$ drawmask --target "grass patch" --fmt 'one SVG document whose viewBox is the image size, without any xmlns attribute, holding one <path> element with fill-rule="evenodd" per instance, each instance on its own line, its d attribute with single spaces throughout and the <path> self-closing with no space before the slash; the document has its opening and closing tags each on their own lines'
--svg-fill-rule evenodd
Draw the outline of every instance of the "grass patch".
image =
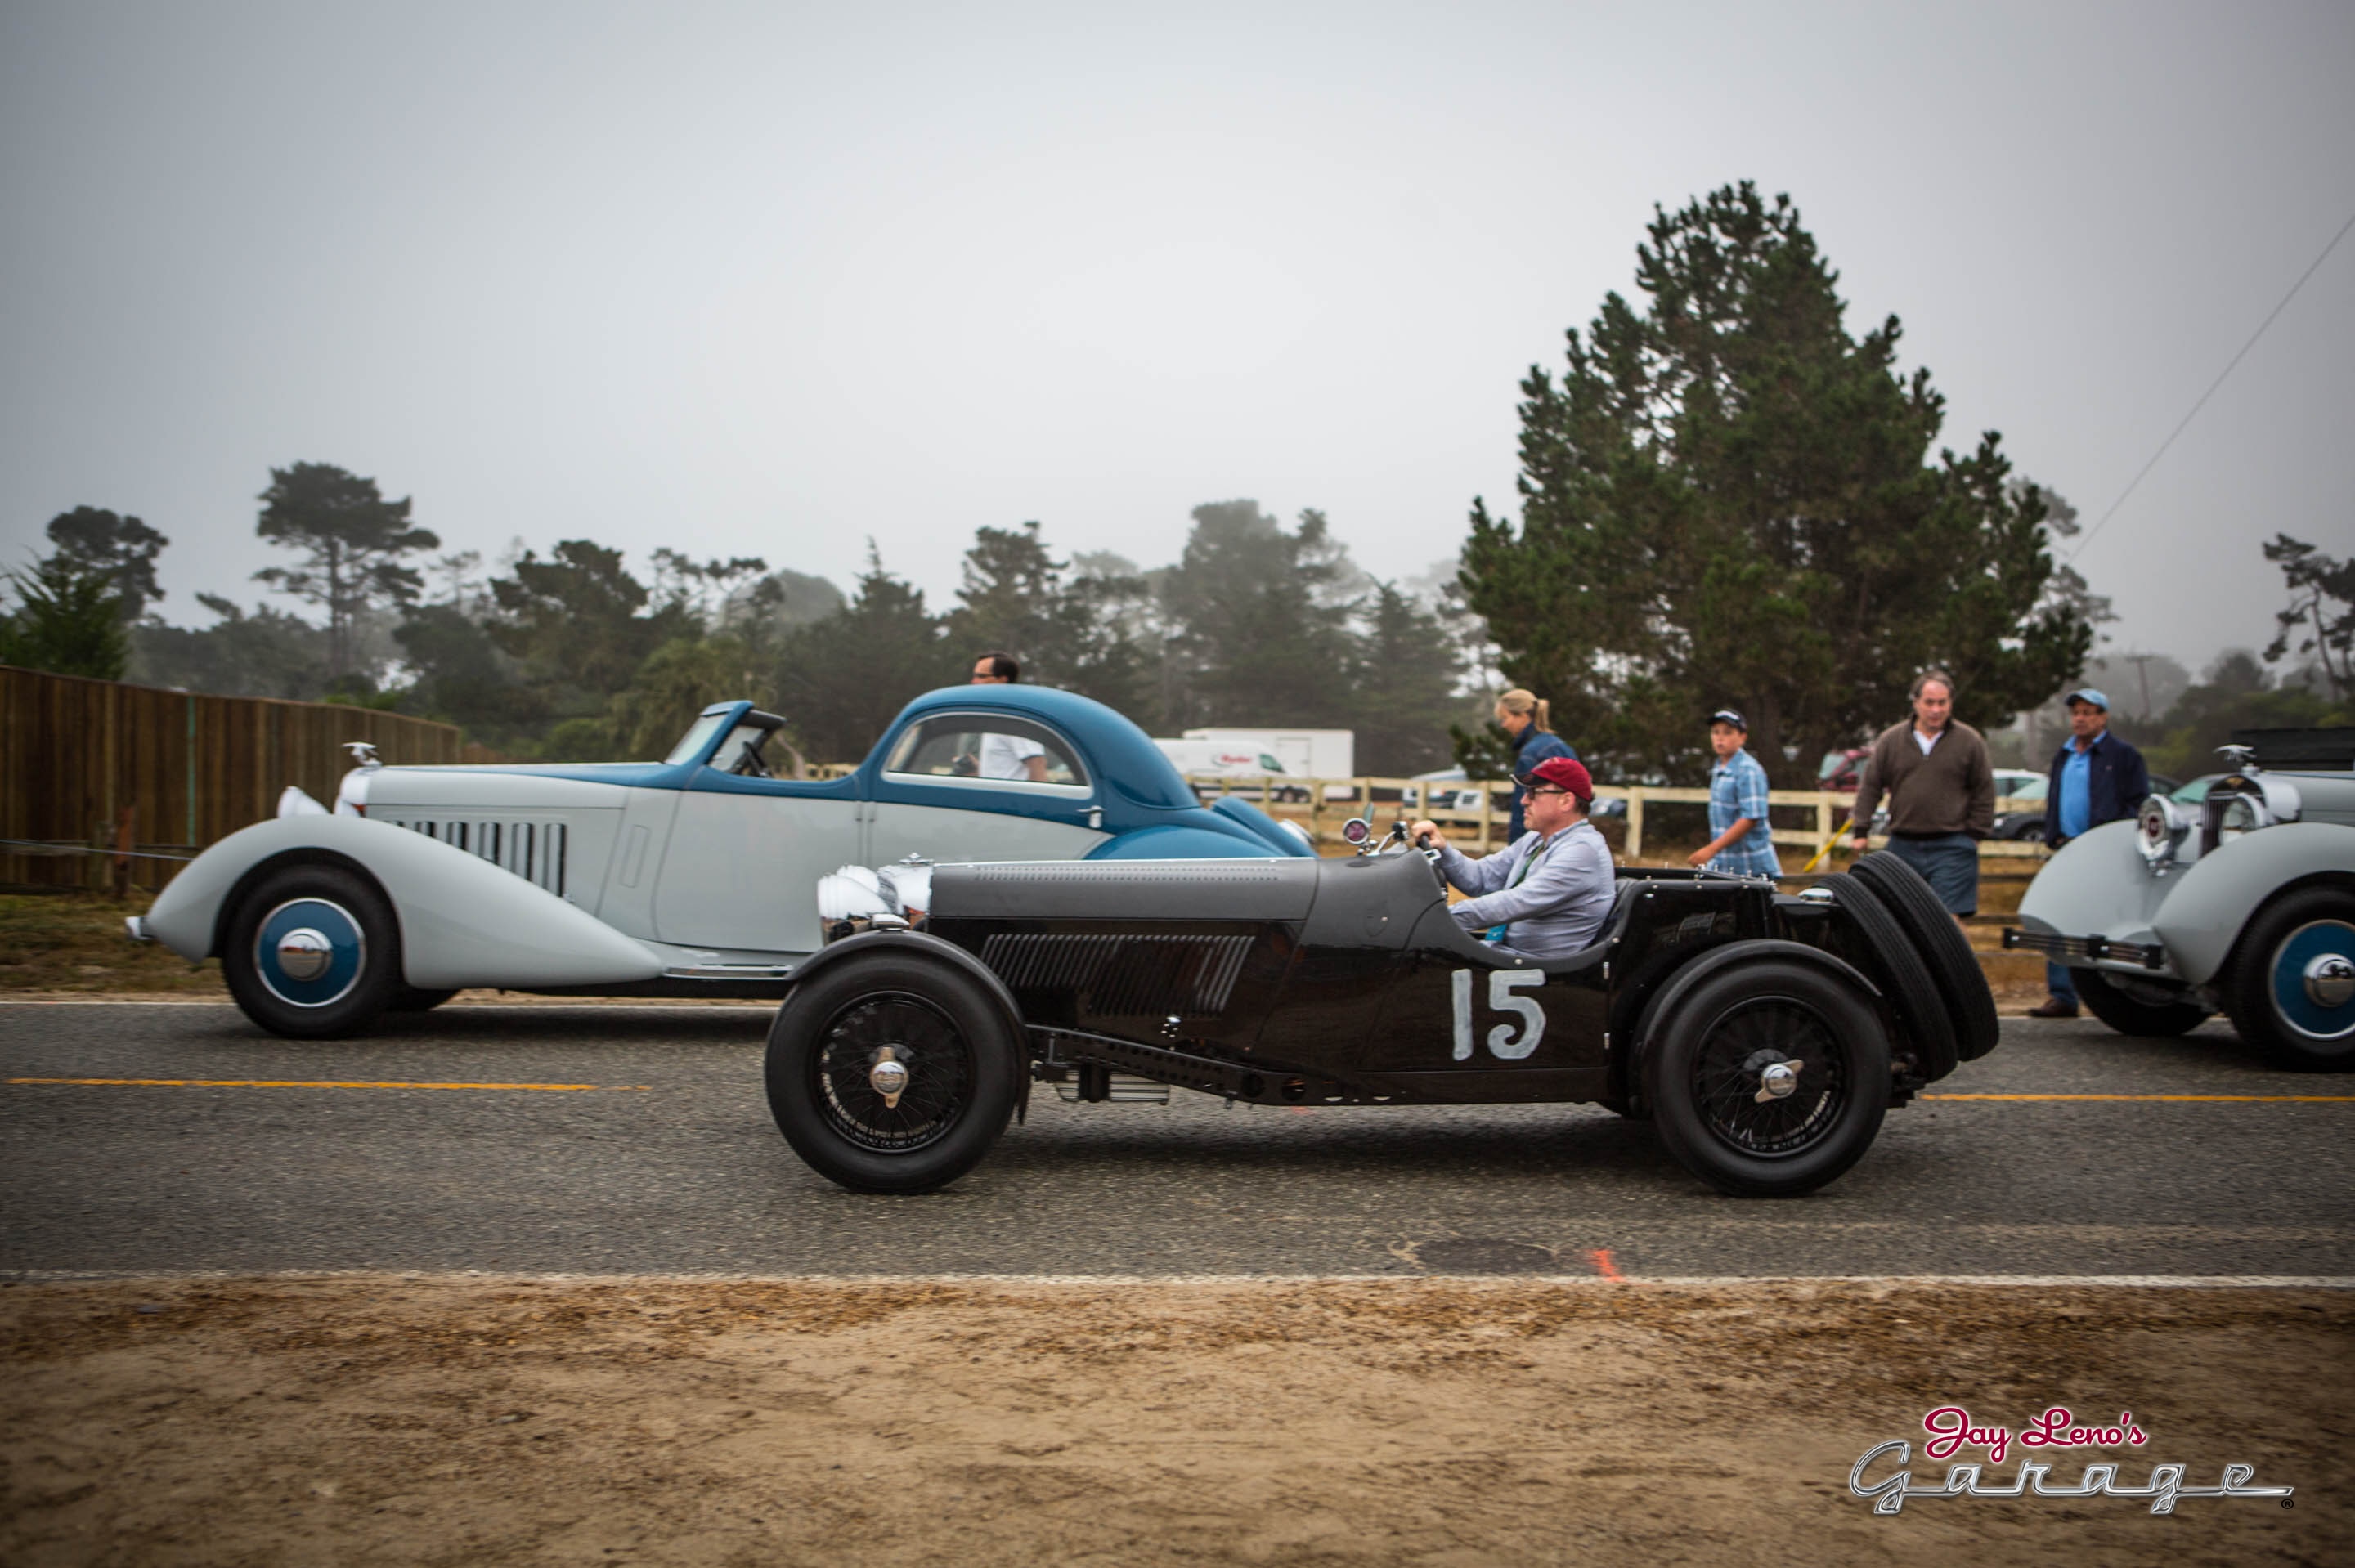
<svg viewBox="0 0 2355 1568">
<path fill-rule="evenodd" d="M 153 899 L 146 895 L 122 901 L 103 894 L 79 892 L 44 895 L 0 894 L 0 993 L 17 991 L 117 993 L 122 992 L 226 996 L 218 964 L 208 961 L 192 964 L 158 943 L 133 943 L 125 934 L 124 918 L 144 912 Z"/>
</svg>

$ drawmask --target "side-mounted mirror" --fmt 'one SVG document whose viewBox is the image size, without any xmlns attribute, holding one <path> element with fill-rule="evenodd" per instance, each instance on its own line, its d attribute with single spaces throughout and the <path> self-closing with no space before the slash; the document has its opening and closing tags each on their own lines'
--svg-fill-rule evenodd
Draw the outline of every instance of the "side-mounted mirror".
<svg viewBox="0 0 2355 1568">
<path fill-rule="evenodd" d="M 1341 831 L 1345 841 L 1353 845 L 1362 845 L 1372 836 L 1372 825 L 1369 818 L 1352 818 L 1345 823 Z"/>
</svg>

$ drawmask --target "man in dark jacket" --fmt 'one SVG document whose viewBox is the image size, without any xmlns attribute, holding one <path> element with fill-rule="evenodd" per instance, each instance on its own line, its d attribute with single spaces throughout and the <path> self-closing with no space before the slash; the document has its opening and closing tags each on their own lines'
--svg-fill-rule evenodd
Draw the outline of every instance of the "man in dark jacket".
<svg viewBox="0 0 2355 1568">
<path fill-rule="evenodd" d="M 2096 688 L 2079 688 L 2067 695 L 2073 736 L 2057 753 L 2050 770 L 2044 835 L 2047 845 L 2056 851 L 2069 840 L 2105 823 L 2134 817 L 2150 790 L 2146 764 L 2135 747 L 2106 733 L 2107 697 Z M 2048 1018 L 2074 1017 L 2080 1003 L 2070 971 L 2061 965 L 2047 962 L 2048 1000 L 2029 1015 Z"/>
</svg>

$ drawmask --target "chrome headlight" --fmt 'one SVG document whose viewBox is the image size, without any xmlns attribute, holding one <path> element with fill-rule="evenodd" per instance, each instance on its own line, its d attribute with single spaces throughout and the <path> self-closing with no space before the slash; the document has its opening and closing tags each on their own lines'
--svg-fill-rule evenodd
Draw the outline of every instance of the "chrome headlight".
<svg viewBox="0 0 2355 1568">
<path fill-rule="evenodd" d="M 2166 795 L 2153 794 L 2144 801 L 2137 815 L 2138 849 L 2154 870 L 2162 869 L 2175 858 L 2177 850 L 2192 823 L 2191 817 Z"/>
<path fill-rule="evenodd" d="M 2234 794 L 2224 800 L 2218 820 L 2218 836 L 2220 842 L 2230 842 L 2245 833 L 2274 825 L 2275 818 L 2263 799 L 2254 795 Z"/>
</svg>

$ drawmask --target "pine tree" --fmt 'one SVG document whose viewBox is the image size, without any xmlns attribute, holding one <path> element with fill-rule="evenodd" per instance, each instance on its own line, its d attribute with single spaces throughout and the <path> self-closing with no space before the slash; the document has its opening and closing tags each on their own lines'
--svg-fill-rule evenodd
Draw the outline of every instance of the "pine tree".
<svg viewBox="0 0 2355 1568">
<path fill-rule="evenodd" d="M 1728 704 L 1747 713 L 1754 752 L 1775 771 L 1791 746 L 1804 761 L 1902 716 L 1906 684 L 1924 664 L 1943 663 L 1958 677 L 1957 712 L 1990 723 L 2040 701 L 2074 675 L 2093 638 L 2082 602 L 2054 593 L 2042 492 L 2015 482 L 1993 431 L 1966 455 L 1929 454 L 1945 414 L 1926 370 L 1897 370 L 1898 319 L 1851 338 L 1831 270 L 1786 196 L 1767 203 L 1747 181 L 1654 218 L 1636 260 L 1644 309 L 1611 293 L 1584 337 L 1572 329 L 1560 377 L 1534 366 L 1523 385 L 1519 525 L 1475 503 L 1461 577 L 1470 606 L 1488 619 L 1507 677 L 1551 699 L 1555 723 L 1584 754 L 1636 776 L 1689 775 L 1702 762 L 1705 714 Z"/>
</svg>

